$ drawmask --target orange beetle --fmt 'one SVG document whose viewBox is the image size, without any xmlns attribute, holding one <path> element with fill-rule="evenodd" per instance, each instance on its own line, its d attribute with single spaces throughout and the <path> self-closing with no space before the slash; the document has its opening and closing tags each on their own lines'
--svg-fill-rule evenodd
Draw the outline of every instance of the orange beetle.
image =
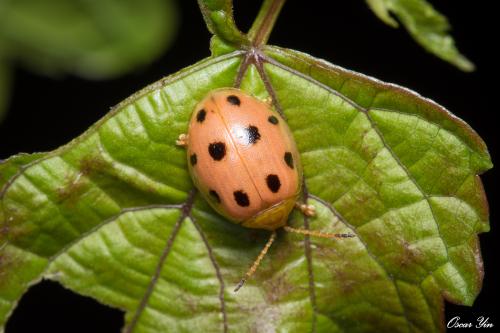
<svg viewBox="0 0 500 333">
<path fill-rule="evenodd" d="M 285 121 L 267 104 L 237 89 L 226 88 L 210 92 L 195 108 L 189 126 L 187 148 L 189 170 L 195 185 L 214 209 L 227 218 L 246 227 L 273 230 L 284 226 L 290 212 L 293 208 L 301 189 L 302 173 L 298 152 L 291 132 Z"/>
<path fill-rule="evenodd" d="M 238 89 L 232 88 L 223 88 L 210 92 L 195 108 L 189 124 L 188 134 L 181 134 L 176 144 L 187 147 L 187 154 L 189 171 L 195 185 L 204 197 L 216 211 L 230 220 L 246 227 L 264 229 L 273 231 L 269 240 L 259 256 L 235 290 L 236 292 L 254 272 L 276 236 L 275 230 L 283 226 L 288 231 L 328 238 L 353 236 L 348 234 L 330 234 L 302 229 L 297 229 L 286 226 L 287 218 L 294 206 L 298 206 L 306 215 L 314 216 L 314 207 L 304 204 L 295 204 L 300 194 L 303 176 L 299 156 L 294 139 L 288 126 L 284 120 L 270 105 Z"/>
</svg>

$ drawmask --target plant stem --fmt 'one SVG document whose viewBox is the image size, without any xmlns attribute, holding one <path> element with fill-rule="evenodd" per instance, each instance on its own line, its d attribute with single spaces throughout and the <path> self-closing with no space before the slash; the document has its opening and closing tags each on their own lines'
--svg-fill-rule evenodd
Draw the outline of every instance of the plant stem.
<svg viewBox="0 0 500 333">
<path fill-rule="evenodd" d="M 248 33 L 248 36 L 254 46 L 258 47 L 264 45 L 267 41 L 276 21 L 277 18 L 286 0 L 264 0 L 259 12 L 251 28 Z"/>
</svg>

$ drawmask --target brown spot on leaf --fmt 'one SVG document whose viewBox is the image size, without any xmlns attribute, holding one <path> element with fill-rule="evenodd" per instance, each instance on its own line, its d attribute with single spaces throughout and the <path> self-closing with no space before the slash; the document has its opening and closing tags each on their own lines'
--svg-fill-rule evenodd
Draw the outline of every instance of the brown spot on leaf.
<svg viewBox="0 0 500 333">
<path fill-rule="evenodd" d="M 80 195 L 85 184 L 85 178 L 81 172 L 66 177 L 65 184 L 62 186 L 56 189 L 58 199 L 58 203 L 65 203 L 71 206 L 74 206 L 80 197 Z"/>
<path fill-rule="evenodd" d="M 80 166 L 79 168 L 82 175 L 86 176 L 91 174 L 96 173 L 104 169 L 107 165 L 107 163 L 101 158 L 97 155 L 91 156 L 93 155 L 89 155 L 82 158 L 80 162 Z"/>
<path fill-rule="evenodd" d="M 292 292 L 298 288 L 298 287 L 289 282 L 286 274 L 282 274 L 278 277 L 267 280 L 262 284 L 266 292 L 266 297 L 269 303 L 276 303 L 283 299 Z"/>
<path fill-rule="evenodd" d="M 0 254 L 0 288 L 9 283 L 9 281 L 12 277 L 12 272 L 15 272 L 17 267 L 23 262 L 17 257 L 7 251 L 3 250 Z"/>
<path fill-rule="evenodd" d="M 333 279 L 340 288 L 343 294 L 346 295 L 350 294 L 357 290 L 356 286 L 359 282 L 355 280 L 345 271 L 346 270 L 333 268 L 332 271 L 334 279 Z"/>
<path fill-rule="evenodd" d="M 36 228 L 33 224 L 26 223 L 28 216 L 31 212 L 26 210 L 22 211 L 15 209 L 11 207 L 6 207 L 4 210 L 4 219 L 0 229 L 0 240 L 3 241 L 7 239 L 13 243 L 18 239 L 26 236 L 30 236 L 33 232 L 33 229 Z"/>
<path fill-rule="evenodd" d="M 409 266 L 412 266 L 416 264 L 420 264 L 422 261 L 422 255 L 419 249 L 414 246 L 413 246 L 405 240 L 401 240 L 402 251 L 398 257 L 397 259 L 401 268 L 405 268 Z"/>
<path fill-rule="evenodd" d="M 63 203 L 69 206 L 74 206 L 78 202 L 88 185 L 88 181 L 87 177 L 100 172 L 107 166 L 107 163 L 98 156 L 94 155 L 95 156 L 89 155 L 91 156 L 86 156 L 81 159 L 79 168 L 79 172 L 67 176 L 64 185 L 56 189 L 57 195 L 58 203 Z"/>
<path fill-rule="evenodd" d="M 186 305 L 187 308 L 193 313 L 198 313 L 199 311 L 199 307 L 198 300 L 190 295 L 189 295 L 185 293 L 182 293 L 178 295 L 179 300 Z"/>
</svg>

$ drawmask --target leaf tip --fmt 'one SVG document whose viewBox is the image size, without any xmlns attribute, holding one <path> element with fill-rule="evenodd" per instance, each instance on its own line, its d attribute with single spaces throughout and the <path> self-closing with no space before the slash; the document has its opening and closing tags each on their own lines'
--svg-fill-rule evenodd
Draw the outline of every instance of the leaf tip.
<svg viewBox="0 0 500 333">
<path fill-rule="evenodd" d="M 460 55 L 456 60 L 454 63 L 454 65 L 462 71 L 470 73 L 475 71 L 476 69 L 476 65 L 471 61 L 469 59 L 462 55 Z"/>
<path fill-rule="evenodd" d="M 397 28 L 399 27 L 399 23 L 392 17 L 391 16 L 389 11 L 387 7 L 379 0 L 366 0 L 369 7 L 378 18 L 386 24 L 393 28 Z"/>
</svg>

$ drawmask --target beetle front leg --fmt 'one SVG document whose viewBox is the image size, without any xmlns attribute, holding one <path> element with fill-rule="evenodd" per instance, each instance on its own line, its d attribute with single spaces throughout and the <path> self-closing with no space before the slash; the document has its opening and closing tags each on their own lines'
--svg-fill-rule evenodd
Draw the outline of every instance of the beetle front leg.
<svg viewBox="0 0 500 333">
<path fill-rule="evenodd" d="M 271 96 L 266 97 L 263 101 L 264 103 L 268 105 L 268 107 L 272 107 L 273 105 L 273 100 Z"/>
<path fill-rule="evenodd" d="M 176 141 L 176 145 L 179 146 L 183 147 L 187 147 L 189 138 L 188 134 L 183 133 L 182 135 L 181 133 Z"/>
</svg>

